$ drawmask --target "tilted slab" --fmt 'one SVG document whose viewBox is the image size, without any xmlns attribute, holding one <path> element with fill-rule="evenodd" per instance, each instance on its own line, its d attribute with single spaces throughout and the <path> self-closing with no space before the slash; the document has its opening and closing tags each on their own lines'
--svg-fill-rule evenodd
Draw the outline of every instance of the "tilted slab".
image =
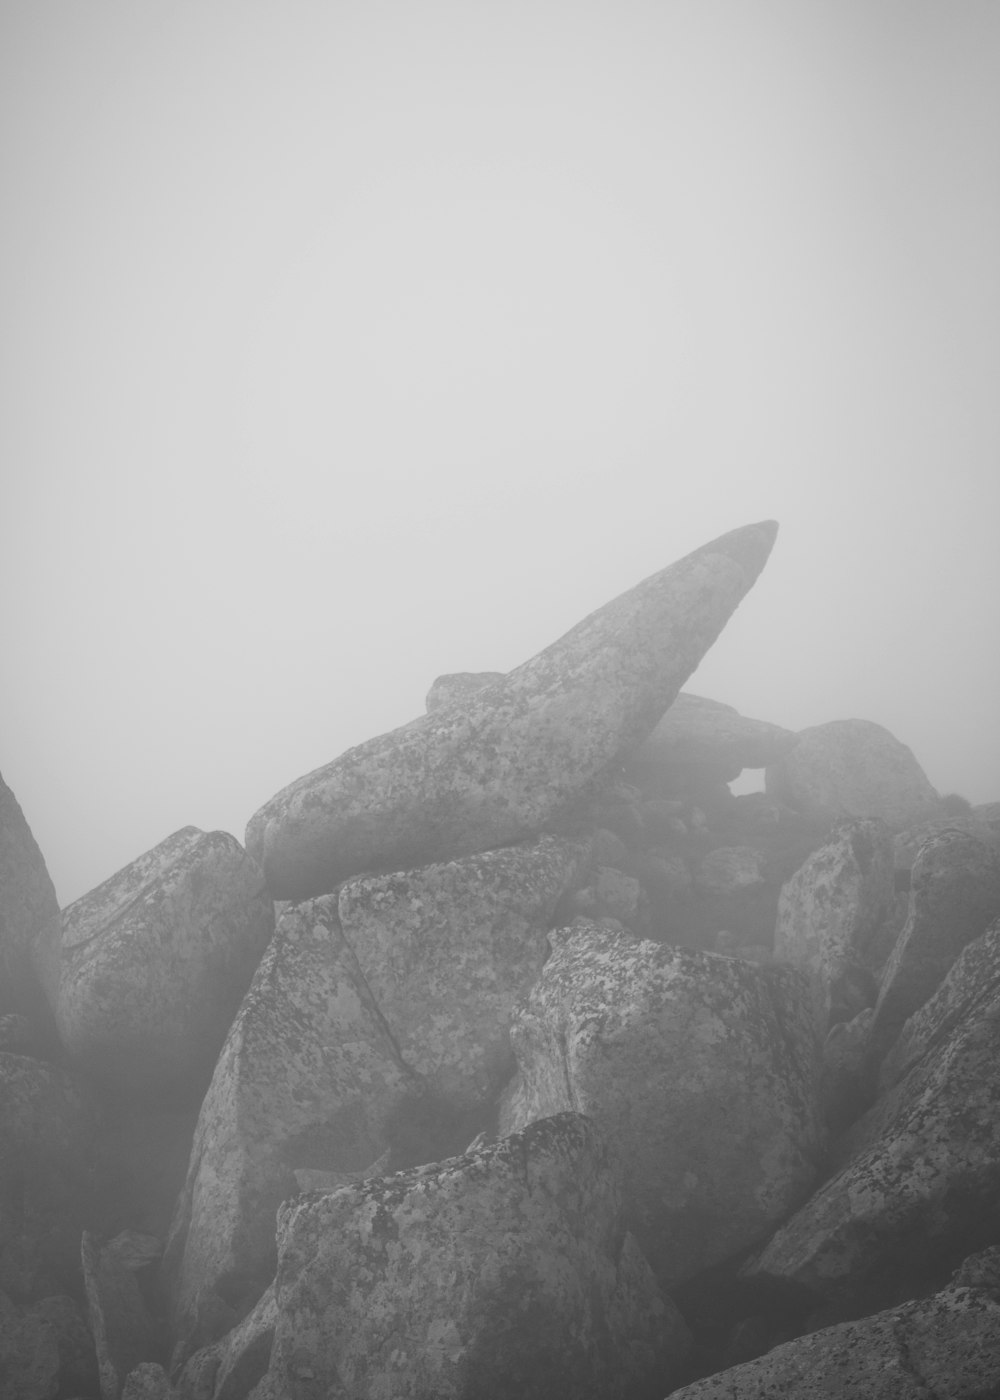
<svg viewBox="0 0 1000 1400">
<path fill-rule="evenodd" d="M 540 832 L 573 805 L 596 776 L 619 753 L 645 739 L 702 658 L 767 561 L 778 527 L 772 521 L 731 531 L 657 573 L 580 622 L 560 640 L 492 685 L 388 734 L 373 739 L 283 789 L 253 816 L 246 831 L 247 848 L 262 866 L 274 898 L 302 899 L 330 890 L 348 875 L 367 870 L 394 870 L 504 845 Z"/>
</svg>

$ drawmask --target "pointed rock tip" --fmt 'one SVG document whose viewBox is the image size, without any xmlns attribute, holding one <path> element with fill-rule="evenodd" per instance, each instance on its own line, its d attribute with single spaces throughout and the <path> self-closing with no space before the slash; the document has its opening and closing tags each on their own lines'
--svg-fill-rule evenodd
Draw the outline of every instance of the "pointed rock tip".
<svg viewBox="0 0 1000 1400">
<path fill-rule="evenodd" d="M 720 536 L 702 547 L 703 552 L 724 553 L 756 575 L 767 561 L 778 532 L 778 522 L 774 520 L 764 520 L 740 527 Z"/>
</svg>

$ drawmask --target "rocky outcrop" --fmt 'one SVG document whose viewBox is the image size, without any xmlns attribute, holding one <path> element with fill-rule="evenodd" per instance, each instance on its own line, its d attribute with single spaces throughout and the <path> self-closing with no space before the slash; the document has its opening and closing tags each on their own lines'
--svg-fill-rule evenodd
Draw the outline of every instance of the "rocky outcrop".
<svg viewBox="0 0 1000 1400">
<path fill-rule="evenodd" d="M 57 1011 L 60 1036 L 76 1060 L 102 1082 L 132 1094 L 186 1088 L 196 1097 L 203 1092 L 228 1029 L 273 930 L 273 908 L 257 868 L 231 835 L 189 827 L 177 832 L 72 905 L 64 914 L 62 965 Z"/>
<path fill-rule="evenodd" d="M 543 652 L 476 694 L 361 746 L 283 789 L 252 818 L 246 834 L 247 849 L 261 864 L 274 897 L 300 899 L 328 891 L 348 875 L 369 869 L 398 869 L 507 844 L 541 832 L 570 810 L 615 756 L 646 738 L 758 575 L 772 547 L 777 526 L 768 522 L 744 527 L 707 544 L 598 610 Z"/>
<path fill-rule="evenodd" d="M 552 934 L 553 952 L 533 990 L 516 1013 L 510 1030 L 521 1078 L 500 1121 L 506 1131 L 569 1108 L 589 1115 L 619 1148 L 624 1163 L 626 1219 L 661 1280 L 669 1286 L 757 1240 L 808 1193 L 816 1179 L 823 1135 L 818 1115 L 819 1052 L 804 980 L 790 970 L 758 968 L 744 961 L 659 945 L 585 923 Z"/>
<path fill-rule="evenodd" d="M 0 1013 L 20 1013 L 39 1028 L 51 1029 L 50 1005 L 55 1003 L 59 972 L 60 912 L 54 889 L 41 853 L 16 798 L 0 776 Z"/>
<path fill-rule="evenodd" d="M 268 1372 L 277 1321 L 277 1310 L 274 1287 L 270 1286 L 252 1311 L 219 1341 L 194 1353 L 177 1376 L 176 1400 L 244 1400 Z"/>
<path fill-rule="evenodd" d="M 141 1362 L 149 1359 L 155 1354 L 157 1343 L 152 1322 L 144 1303 L 134 1274 L 114 1247 L 103 1247 L 84 1231 L 81 1251 L 84 1283 L 91 1331 L 95 1342 L 102 1400 L 119 1400 L 127 1375 Z"/>
<path fill-rule="evenodd" d="M 859 718 L 829 722 L 800 731 L 792 750 L 766 770 L 766 792 L 803 813 L 830 817 L 878 817 L 895 830 L 940 815 L 940 799 L 910 749 L 880 725 Z"/>
<path fill-rule="evenodd" d="M 744 717 L 735 708 L 717 701 L 681 691 L 647 739 L 630 754 L 625 768 L 628 778 L 642 788 L 650 785 L 658 787 L 675 780 L 674 770 L 701 767 L 717 770 L 734 779 L 744 768 L 758 769 L 776 763 L 797 742 L 795 733 L 769 723 Z"/>
<path fill-rule="evenodd" d="M 486 687 L 503 679 L 504 673 L 495 671 L 463 672 L 445 674 L 436 678 L 427 694 L 425 703 L 426 711 L 430 713 L 448 707 L 454 703 L 467 700 Z"/>
<path fill-rule="evenodd" d="M 271 1366 L 273 1389 L 288 1400 L 335 1394 L 366 1400 L 392 1395 L 398 1400 L 447 1395 L 454 1400 L 621 1400 L 665 1391 L 688 1346 L 687 1330 L 671 1303 L 662 1297 L 636 1243 L 623 1226 L 614 1156 L 590 1122 L 568 1113 L 537 1123 L 502 1142 L 451 1160 L 336 1192 L 292 1201 L 281 1210 L 276 1298 L 278 1317 Z"/>
</svg>

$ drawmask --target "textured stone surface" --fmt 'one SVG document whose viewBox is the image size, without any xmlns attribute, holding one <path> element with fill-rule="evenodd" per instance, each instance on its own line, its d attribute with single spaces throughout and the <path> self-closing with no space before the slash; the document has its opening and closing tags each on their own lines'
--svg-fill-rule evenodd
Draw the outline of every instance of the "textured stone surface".
<svg viewBox="0 0 1000 1400">
<path fill-rule="evenodd" d="M 462 672 L 444 674 L 435 679 L 426 697 L 426 709 L 428 713 L 444 708 L 454 703 L 468 699 L 487 686 L 503 679 L 504 673 L 496 671 Z"/>
<path fill-rule="evenodd" d="M 783 887 L 779 901 L 774 950 L 778 959 L 805 970 L 813 987 L 820 1030 L 824 1035 L 831 1021 L 851 1020 L 863 1007 L 855 1005 L 850 983 L 861 980 L 869 947 L 894 900 L 892 840 L 887 826 L 882 821 L 861 819 L 839 825 L 827 842 L 814 852 Z M 873 994 L 876 986 L 868 974 Z"/>
<path fill-rule="evenodd" d="M 295 1167 L 361 1171 L 388 1146 L 389 1114 L 421 1085 L 403 1063 L 337 919 L 335 895 L 289 909 L 282 918 L 227 1038 L 198 1120 L 187 1177 L 171 1227 L 167 1265 L 173 1283 L 178 1329 L 182 1335 L 197 1323 L 199 1295 L 208 1291 L 242 1311 L 256 1301 L 273 1277 L 275 1262 L 275 1212 L 281 1200 L 296 1192 Z"/>
<path fill-rule="evenodd" d="M 810 816 L 881 817 L 894 831 L 940 814 L 939 798 L 910 749 L 880 725 L 858 718 L 830 722 L 799 731 L 795 746 L 779 762 L 766 768 L 767 793 Z"/>
<path fill-rule="evenodd" d="M 158 1348 L 153 1326 L 139 1290 L 133 1271 L 127 1267 L 115 1249 L 101 1246 L 85 1231 L 82 1238 L 81 1254 L 90 1330 L 95 1342 L 102 1400 L 119 1400 L 126 1378 L 139 1363 L 151 1359 Z"/>
<path fill-rule="evenodd" d="M 1000 1304 L 987 1292 L 953 1286 L 931 1297 L 857 1321 L 822 1329 L 775 1348 L 763 1356 L 672 1392 L 671 1400 L 770 1400 L 781 1395 L 803 1400 L 839 1400 L 843 1397 L 871 1400 L 992 1400 L 1000 1391 Z"/>
<path fill-rule="evenodd" d="M 343 878 L 363 870 L 399 869 L 507 844 L 538 833 L 567 812 L 609 762 L 647 736 L 763 568 L 776 534 L 773 521 L 738 529 L 704 546 L 593 613 L 543 652 L 476 694 L 360 746 L 287 787 L 257 812 L 247 828 L 247 848 L 262 866 L 274 898 L 305 898 L 331 889 Z"/>
<path fill-rule="evenodd" d="M 0 1012 L 17 1012 L 46 1027 L 52 1023 L 49 1005 L 55 1003 L 59 973 L 60 913 L 56 895 L 41 853 L 16 798 L 0 776 Z"/>
<path fill-rule="evenodd" d="M 694 887 L 700 894 L 714 896 L 737 896 L 764 885 L 765 856 L 758 850 L 749 846 L 719 847 L 708 853 L 697 866 L 694 877 Z"/>
<path fill-rule="evenodd" d="M 778 761 L 796 742 L 795 733 L 769 723 L 744 717 L 732 706 L 687 692 L 681 692 L 647 739 L 628 758 L 627 771 L 632 779 L 643 786 L 662 769 L 675 765 L 707 765 L 737 772 L 745 768 L 763 768 Z"/>
<path fill-rule="evenodd" d="M 748 1276 L 761 1274 L 806 1286 L 820 1296 L 883 1306 L 940 1284 L 965 1253 L 1000 1231 L 1000 1084 L 996 1072 L 1000 1043 L 1000 931 L 996 929 L 963 953 L 934 999 L 923 1008 L 900 1040 L 893 1087 L 837 1142 L 833 1176 L 776 1234 L 747 1269 Z"/>
<path fill-rule="evenodd" d="M 337 903 L 341 927 L 401 1056 L 410 1069 L 424 1077 L 429 1089 L 457 1108 L 471 1108 L 498 1092 L 515 1068 L 508 1033 L 511 1009 L 535 980 L 550 950 L 546 936 L 558 903 L 585 862 L 585 847 L 545 836 L 538 841 L 399 873 L 355 878 L 342 885 Z"/>
<path fill-rule="evenodd" d="M 687 1350 L 688 1331 L 669 1301 L 660 1295 L 648 1266 L 621 1221 L 620 1193 L 613 1156 L 591 1122 L 570 1114 L 532 1124 L 525 1132 L 464 1156 L 326 1195 L 302 1198 L 283 1207 L 279 1224 L 278 1319 L 271 1366 L 272 1383 L 286 1400 L 311 1400 L 336 1395 L 358 1400 L 484 1400 L 622 1400 L 668 1390 L 671 1371 Z"/>
<path fill-rule="evenodd" d="M 252 1311 L 235 1327 L 217 1342 L 199 1351 L 186 1362 L 177 1379 L 177 1400 L 243 1400 L 268 1371 L 277 1318 L 274 1286 L 268 1288 Z"/>
<path fill-rule="evenodd" d="M 259 870 L 233 838 L 222 832 L 204 833 L 191 826 L 177 832 L 69 907 L 64 913 L 62 967 L 57 1013 L 60 1036 L 75 1058 L 104 1083 L 133 1092 L 188 1085 L 202 1093 L 232 1020 L 273 930 L 273 909 Z"/>
<path fill-rule="evenodd" d="M 955 958 L 968 943 L 981 936 L 1000 909 L 1000 852 L 964 830 L 948 828 L 923 842 L 912 869 L 907 920 L 883 971 L 871 1036 L 871 1053 L 877 1057 L 887 1050 L 907 1018 L 927 1000 L 944 978 Z"/>
<path fill-rule="evenodd" d="M 910 872 L 922 845 L 929 839 L 947 830 L 964 831 L 996 849 L 1000 848 L 1000 830 L 996 830 L 983 818 L 971 816 L 948 817 L 920 823 L 897 834 L 894 841 L 894 864 L 897 872 Z"/>
<path fill-rule="evenodd" d="M 798 1203 L 814 1183 L 823 1138 L 818 1113 L 819 1051 L 804 979 L 794 972 L 648 942 L 583 923 L 553 934 L 554 951 L 537 984 L 515 1014 L 511 1034 L 520 1070 L 519 1086 L 505 1107 L 501 1125 L 509 1129 L 569 1108 L 590 1115 L 621 1150 L 625 1174 L 627 1220 L 661 1279 L 669 1283 L 692 1274 L 752 1242 Z"/>
</svg>

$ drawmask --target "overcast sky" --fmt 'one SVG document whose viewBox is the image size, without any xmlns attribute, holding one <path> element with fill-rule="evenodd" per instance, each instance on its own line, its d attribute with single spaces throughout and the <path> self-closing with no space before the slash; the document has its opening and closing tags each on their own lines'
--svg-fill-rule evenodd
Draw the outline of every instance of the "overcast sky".
<svg viewBox="0 0 1000 1400">
<path fill-rule="evenodd" d="M 0 221 L 0 611 L 0 770 L 22 804 L 65 904 L 185 823 L 242 834 L 249 815 L 287 781 L 417 714 L 437 673 L 517 666 L 605 601 L 726 529 L 771 516 L 782 526 L 769 566 L 687 688 L 794 729 L 852 715 L 879 721 L 914 750 L 935 786 L 980 801 L 1000 798 L 1000 11 L 994 0 L 321 0 L 121 0 L 2 0 L 0 43 L 3 217 Z"/>
</svg>

